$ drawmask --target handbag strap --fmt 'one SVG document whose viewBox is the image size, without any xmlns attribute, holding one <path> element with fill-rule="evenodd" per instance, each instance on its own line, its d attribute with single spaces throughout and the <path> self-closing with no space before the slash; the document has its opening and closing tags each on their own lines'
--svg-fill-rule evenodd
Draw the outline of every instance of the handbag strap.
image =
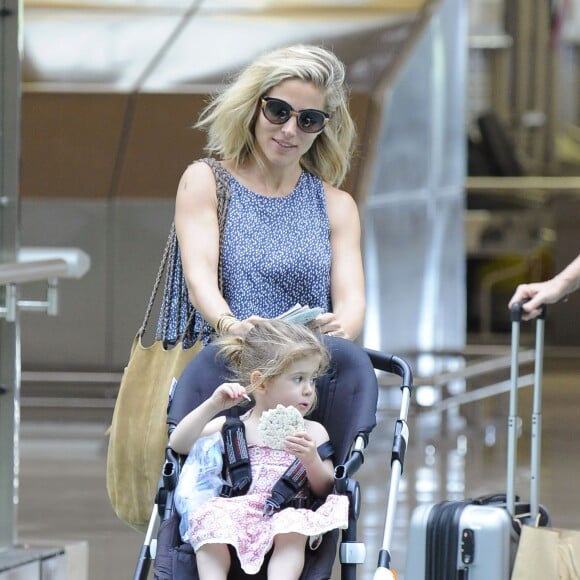
<svg viewBox="0 0 580 580">
<path fill-rule="evenodd" d="M 216 160 L 212 158 L 206 158 L 199 160 L 208 164 L 213 171 L 216 181 L 217 209 L 217 215 L 219 231 L 219 242 L 221 248 L 227 215 L 231 195 L 230 188 L 229 174 L 222 165 Z M 218 263 L 218 286 L 221 292 L 223 286 L 223 267 L 220 251 Z"/>
<path fill-rule="evenodd" d="M 149 320 L 157 293 L 159 288 L 168 259 L 169 253 L 173 244 L 175 236 L 175 228 L 174 223 L 172 223 L 169 235 L 166 243 L 157 275 L 154 284 L 150 298 L 148 303 L 143 321 L 137 333 L 140 337 L 144 335 L 146 326 Z"/>
<path fill-rule="evenodd" d="M 230 191 L 229 174 L 217 160 L 212 158 L 204 158 L 198 160 L 209 165 L 213 172 L 216 183 L 217 211 L 220 245 L 221 247 L 230 198 Z M 177 247 L 178 243 L 174 221 L 171 226 L 154 284 L 142 324 L 138 331 L 138 336 L 143 336 L 150 318 L 153 307 L 164 273 L 168 266 L 172 254 L 180 251 Z M 218 285 L 221 291 L 223 285 L 223 271 L 221 254 L 218 263 Z M 195 316 L 196 310 L 189 302 L 191 309 L 183 334 L 186 334 Z M 165 301 L 161 308 L 167 311 L 160 313 L 160 318 L 166 318 L 168 314 Z M 179 276 L 184 277 L 180 259 L 177 266 L 180 270 Z M 169 282 L 166 277 L 166 290 Z"/>
</svg>

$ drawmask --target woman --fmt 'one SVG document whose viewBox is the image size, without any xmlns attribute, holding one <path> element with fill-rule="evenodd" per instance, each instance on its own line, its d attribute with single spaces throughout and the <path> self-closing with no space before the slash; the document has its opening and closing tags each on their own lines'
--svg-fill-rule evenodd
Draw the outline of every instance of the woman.
<svg viewBox="0 0 580 580">
<path fill-rule="evenodd" d="M 230 200 L 221 243 L 217 213 L 216 184 L 212 169 L 201 161 L 186 168 L 177 192 L 175 223 L 190 299 L 197 310 L 195 326 L 206 343 L 217 333 L 243 335 L 251 328 L 256 318 L 275 318 L 298 303 L 324 311 L 311 324 L 323 334 L 332 358 L 327 372 L 320 380 L 329 382 L 325 397 L 333 397 L 343 381 L 355 384 L 365 380 L 376 380 L 374 370 L 366 353 L 353 342 L 362 330 L 365 312 L 365 294 L 358 209 L 352 196 L 338 187 L 348 169 L 355 136 L 354 124 L 348 111 L 344 66 L 333 53 L 320 47 L 299 45 L 276 50 L 261 57 L 244 69 L 203 111 L 197 126 L 208 131 L 207 151 L 219 159 L 229 174 Z M 210 344 L 201 350 L 183 372 L 179 383 L 218 386 L 223 380 L 226 361 L 216 360 L 217 348 Z M 177 424 L 183 417 L 180 410 L 191 409 L 193 388 L 180 388 L 167 416 L 170 423 Z M 218 281 L 218 265 L 221 271 L 222 289 Z M 324 423 L 326 417 L 314 416 Z"/>
<path fill-rule="evenodd" d="M 333 53 L 320 47 L 299 45 L 276 50 L 259 58 L 251 64 L 224 90 L 216 96 L 202 113 L 197 127 L 208 131 L 207 151 L 219 159 L 230 176 L 231 197 L 222 245 L 220 249 L 215 179 L 211 170 L 205 163 L 193 163 L 184 172 L 177 191 L 175 221 L 185 275 L 191 300 L 201 316 L 195 322 L 207 342 L 213 327 L 222 333 L 243 334 L 251 328 L 253 317 L 274 318 L 298 303 L 324 310 L 314 321 L 322 333 L 353 340 L 361 333 L 365 311 L 365 295 L 358 210 L 352 196 L 338 187 L 348 171 L 355 135 L 354 125 L 348 111 L 344 66 Z M 218 286 L 218 263 L 222 260 L 223 288 Z"/>
<path fill-rule="evenodd" d="M 314 321 L 330 354 L 330 366 L 318 382 L 322 399 L 310 418 L 326 425 L 331 440 L 339 440 L 340 423 L 326 416 L 334 398 L 341 395 L 341 384 L 364 385 L 377 379 L 368 355 L 353 342 L 362 330 L 365 312 L 365 294 L 358 209 L 352 196 L 339 188 L 348 170 L 355 138 L 354 124 L 348 111 L 344 66 L 333 53 L 317 46 L 297 46 L 278 49 L 257 59 L 209 103 L 196 126 L 208 132 L 207 150 L 229 172 L 230 202 L 221 237 L 217 213 L 216 185 L 212 170 L 204 163 L 193 163 L 183 174 L 177 193 L 175 223 L 189 295 L 198 312 L 195 326 L 207 343 L 214 333 L 246 336 L 258 318 L 275 318 L 298 303 L 323 310 Z M 209 344 L 198 353 L 178 381 L 187 388 L 177 388 L 168 412 L 168 424 L 177 426 L 195 405 L 195 385 L 202 384 L 217 389 L 229 375 L 227 358 L 220 356 L 218 346 Z M 336 538 L 325 536 L 324 552 L 334 559 Z M 319 548 L 315 559 L 306 554 L 305 571 L 312 568 L 324 549 Z M 338 457 L 344 458 L 347 450 L 336 450 Z M 349 433 L 345 440 L 352 441 L 356 433 Z M 353 403 L 352 413 L 359 413 L 359 407 Z M 375 425 L 364 425 L 369 432 Z"/>
</svg>

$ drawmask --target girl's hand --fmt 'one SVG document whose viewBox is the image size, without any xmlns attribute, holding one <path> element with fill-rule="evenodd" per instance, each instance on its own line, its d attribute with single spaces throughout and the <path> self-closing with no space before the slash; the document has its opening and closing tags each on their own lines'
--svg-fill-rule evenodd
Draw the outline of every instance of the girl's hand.
<svg viewBox="0 0 580 580">
<path fill-rule="evenodd" d="M 286 449 L 291 453 L 301 460 L 306 468 L 319 458 L 316 442 L 308 432 L 297 432 L 292 435 L 286 437 L 285 440 Z"/>
<path fill-rule="evenodd" d="M 218 412 L 229 409 L 240 403 L 241 401 L 246 399 L 247 395 L 245 388 L 240 383 L 224 383 L 217 387 L 217 388 L 211 396 L 210 400 L 215 407 L 218 408 Z"/>
<path fill-rule="evenodd" d="M 316 317 L 311 323 L 313 328 L 324 334 L 344 338 L 349 338 L 343 328 L 341 323 L 334 313 L 323 313 Z"/>
</svg>

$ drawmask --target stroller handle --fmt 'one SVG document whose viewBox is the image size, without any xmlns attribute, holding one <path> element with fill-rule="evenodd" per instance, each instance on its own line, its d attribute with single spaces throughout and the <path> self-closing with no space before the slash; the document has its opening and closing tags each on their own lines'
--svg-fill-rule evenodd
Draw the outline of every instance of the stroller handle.
<svg viewBox="0 0 580 580">
<path fill-rule="evenodd" d="M 375 369 L 391 373 L 400 376 L 403 380 L 402 388 L 406 387 L 411 389 L 413 382 L 413 375 L 410 365 L 403 359 L 395 355 L 385 353 L 371 349 L 365 347 L 364 351 L 368 354 Z"/>
</svg>

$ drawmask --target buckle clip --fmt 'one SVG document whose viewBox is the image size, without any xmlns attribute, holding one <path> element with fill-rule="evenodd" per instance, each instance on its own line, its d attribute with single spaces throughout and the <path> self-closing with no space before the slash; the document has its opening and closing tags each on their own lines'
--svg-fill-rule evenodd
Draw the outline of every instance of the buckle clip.
<svg viewBox="0 0 580 580">
<path fill-rule="evenodd" d="M 276 511 L 277 512 L 280 508 L 280 506 L 274 501 L 270 498 L 265 501 L 263 508 L 263 516 L 266 517 L 272 517 Z"/>
<path fill-rule="evenodd" d="M 230 485 L 226 483 L 221 486 L 221 488 L 219 493 L 219 497 L 230 498 L 234 496 L 234 488 Z"/>
</svg>

